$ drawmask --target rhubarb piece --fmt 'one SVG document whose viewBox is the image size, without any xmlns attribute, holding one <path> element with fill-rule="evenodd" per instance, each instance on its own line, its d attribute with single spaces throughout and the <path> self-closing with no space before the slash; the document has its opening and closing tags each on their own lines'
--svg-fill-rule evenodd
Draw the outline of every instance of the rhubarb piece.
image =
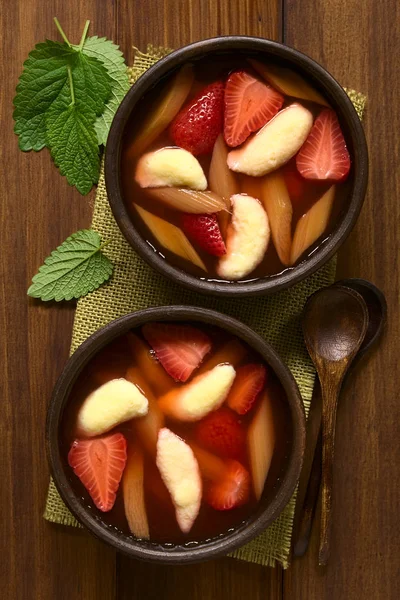
<svg viewBox="0 0 400 600">
<path fill-rule="evenodd" d="M 209 371 L 218 365 L 223 364 L 229 364 L 236 368 L 244 358 L 247 353 L 245 346 L 236 339 L 235 339 L 226 343 L 206 360 L 204 362 L 200 367 L 198 373 L 199 375 Z"/>
<path fill-rule="evenodd" d="M 247 443 L 254 493 L 258 501 L 261 497 L 272 459 L 275 443 L 275 432 L 271 402 L 267 392 L 265 390 L 247 431 Z"/>
<path fill-rule="evenodd" d="M 216 215 L 202 215 L 184 214 L 182 217 L 182 228 L 186 235 L 201 248 L 209 254 L 213 256 L 223 256 L 226 252 L 226 248 L 217 219 Z"/>
<path fill-rule="evenodd" d="M 225 364 L 216 366 L 211 370 L 194 378 L 190 383 L 173 390 L 159 399 L 159 406 L 166 416 L 183 422 L 198 421 L 210 412 L 220 407 L 227 396 L 235 377 L 235 369 L 230 365 Z"/>
<path fill-rule="evenodd" d="M 283 167 L 283 175 L 286 186 L 292 205 L 297 204 L 307 196 L 310 194 L 310 183 L 305 180 L 300 174 L 297 169 L 296 165 L 296 161 L 297 160 L 293 159 Z"/>
<path fill-rule="evenodd" d="M 143 390 L 146 396 L 146 392 L 147 388 L 141 386 L 146 385 L 150 387 L 155 396 L 163 395 L 173 387 L 173 382 L 155 357 L 153 352 L 147 344 L 135 334 L 129 331 L 127 338 L 132 354 L 135 365 L 137 365 L 139 372 L 143 374 L 146 378 L 146 382 L 142 382 L 138 384 L 139 388 Z"/>
<path fill-rule="evenodd" d="M 148 402 L 146 398 L 135 385 L 123 378 L 112 380 L 104 384 L 91 393 L 83 402 L 78 412 L 77 419 L 77 434 L 89 437 L 99 435 L 110 430 L 116 426 L 133 418 L 147 414 L 148 408 Z"/>
<path fill-rule="evenodd" d="M 141 369 L 137 366 L 131 366 L 126 373 L 126 378 L 137 386 L 145 395 L 148 400 L 148 411 L 145 416 L 137 418 L 132 421 L 132 426 L 138 438 L 145 449 L 151 456 L 155 456 L 159 430 L 164 426 L 164 416 L 158 405 L 157 401 L 149 385 L 142 375 Z M 147 376 L 151 375 L 147 372 Z"/>
<path fill-rule="evenodd" d="M 251 410 L 265 384 L 267 373 L 265 366 L 261 364 L 247 364 L 237 369 L 236 377 L 228 396 L 227 401 L 227 406 L 240 415 L 244 415 Z"/>
<path fill-rule="evenodd" d="M 218 212 L 218 220 L 222 236 L 225 241 L 226 238 L 228 225 L 230 220 L 230 210 L 231 206 L 230 199 L 231 196 L 240 192 L 239 185 L 236 175 L 228 168 L 227 162 L 228 150 L 222 134 L 220 134 L 217 139 L 214 146 L 209 171 L 209 187 L 211 191 L 215 193 L 225 201 L 227 210 Z"/>
<path fill-rule="evenodd" d="M 179 187 L 187 187 L 193 190 L 205 190 L 207 187 L 207 181 L 202 168 L 198 161 L 192 154 L 181 148 L 171 148 L 167 147 L 143 155 L 139 160 L 136 167 L 135 178 L 138 184 L 143 188 L 155 188 L 168 186 Z"/>
<path fill-rule="evenodd" d="M 251 485 L 249 473 L 241 463 L 236 460 L 223 460 L 192 443 L 191 446 L 199 465 L 201 474 L 205 482 L 204 500 L 216 510 L 229 510 L 243 505 L 248 502 L 250 495 L 250 489 Z"/>
<path fill-rule="evenodd" d="M 256 134 L 250 138 L 242 147 L 231 151 L 228 155 L 228 167 L 234 171 L 253 176 L 261 176 L 277 169 L 291 159 L 298 151 L 305 141 L 312 127 L 313 117 L 311 112 L 299 104 L 292 104 L 281 111 Z"/>
<path fill-rule="evenodd" d="M 157 501 L 157 504 L 164 507 L 167 514 L 171 511 L 174 512 L 174 508 L 170 494 L 164 483 L 154 459 L 154 463 L 146 464 L 146 493 L 148 490 L 149 497 Z M 165 513 L 163 511 L 163 518 Z"/>
<path fill-rule="evenodd" d="M 328 224 L 333 205 L 335 193 L 335 186 L 331 186 L 328 190 L 299 220 L 294 233 L 289 264 L 294 265 L 303 254 L 324 232 Z"/>
<path fill-rule="evenodd" d="M 269 83 L 277 90 L 283 94 L 292 97 L 317 103 L 325 106 L 329 106 L 327 100 L 301 77 L 299 74 L 287 68 L 283 68 L 268 64 L 264 64 L 256 60 L 250 59 L 249 61 L 255 70 Z"/>
<path fill-rule="evenodd" d="M 245 432 L 237 416 L 230 410 L 222 406 L 220 409 L 209 414 L 197 423 L 195 430 L 195 436 L 199 444 L 208 450 L 224 458 L 228 458 L 240 460 L 245 456 Z"/>
<path fill-rule="evenodd" d="M 208 191 L 199 191 L 182 188 L 164 187 L 160 188 L 148 188 L 146 191 L 148 195 L 160 201 L 173 209 L 187 213 L 200 214 L 204 213 L 209 214 L 227 210 L 224 200 L 212 192 Z"/>
<path fill-rule="evenodd" d="M 94 503 L 98 509 L 104 512 L 110 511 L 114 506 L 116 495 L 125 466 L 127 457 L 126 450 L 126 441 L 121 432 L 99 438 L 86 440 L 75 440 L 72 444 L 68 456 L 68 463 L 89 493 Z"/>
<path fill-rule="evenodd" d="M 190 64 L 186 64 L 181 68 L 168 85 L 161 98 L 154 108 L 144 120 L 131 146 L 128 150 L 128 156 L 132 159 L 141 155 L 158 137 L 168 126 L 178 113 L 187 98 L 192 86 L 194 78 L 193 68 Z"/>
<path fill-rule="evenodd" d="M 145 539 L 149 539 L 149 527 L 145 504 L 144 485 L 144 460 L 142 452 L 136 447 L 132 447 L 129 452 L 126 466 L 124 472 L 122 482 L 123 495 L 125 514 L 131 532 L 138 538 Z"/>
<path fill-rule="evenodd" d="M 317 118 L 308 137 L 296 158 L 296 163 L 299 173 L 306 179 L 321 181 L 333 181 L 338 182 L 346 179 L 350 170 L 350 156 L 346 146 L 346 143 L 336 115 L 334 111 L 329 109 L 324 109 Z"/>
<path fill-rule="evenodd" d="M 209 171 L 209 189 L 221 198 L 225 200 L 227 208 L 230 209 L 230 197 L 240 191 L 238 183 L 235 174 L 228 168 L 227 163 L 228 149 L 226 145 L 222 133 L 217 139 L 214 146 Z"/>
<path fill-rule="evenodd" d="M 142 328 L 142 332 L 146 340 L 151 346 L 164 369 L 176 381 L 186 382 L 192 374 L 195 369 L 197 369 L 205 356 L 211 350 L 211 342 L 208 336 L 202 331 L 192 326 L 188 325 L 160 323 L 147 323 Z"/>
<path fill-rule="evenodd" d="M 228 233 L 226 245 L 227 251 L 225 255 L 220 258 L 217 268 L 218 276 L 228 280 L 235 280 L 243 278 L 252 272 L 262 260 L 266 251 L 269 241 L 270 231 L 267 214 L 258 200 L 250 196 L 239 194 L 231 198 L 233 210 L 232 221 Z"/>
<path fill-rule="evenodd" d="M 161 218 L 146 210 L 139 205 L 135 205 L 136 210 L 152 234 L 161 245 L 165 249 L 190 262 L 204 271 L 207 271 L 206 266 L 181 229 Z"/>
<path fill-rule="evenodd" d="M 160 429 L 157 445 L 157 454 L 156 463 L 162 478 L 171 496 L 175 509 L 177 522 L 182 532 L 186 533 L 190 531 L 199 512 L 202 494 L 202 484 L 198 464 L 192 450 L 188 444 L 167 428 Z"/>
<path fill-rule="evenodd" d="M 232 147 L 242 144 L 252 132 L 258 131 L 262 127 L 281 109 L 285 98 L 272 87 L 261 81 L 246 71 L 240 70 L 230 74 L 226 83 L 225 94 L 224 136 L 227 144 Z"/>
<path fill-rule="evenodd" d="M 271 230 L 272 239 L 279 258 L 283 265 L 290 265 L 291 235 L 291 227 L 293 211 L 292 205 L 284 179 L 281 173 L 277 171 L 269 174 L 262 178 L 261 186 L 262 190 L 261 194 L 263 203 L 268 216 Z"/>
<path fill-rule="evenodd" d="M 211 153 L 217 137 L 222 132 L 223 124 L 223 113 L 224 85 L 222 81 L 218 81 L 209 85 L 205 88 L 181 110 L 172 123 L 169 131 L 173 140 L 176 145 L 189 151 L 194 155 L 198 155 Z"/>
<path fill-rule="evenodd" d="M 240 180 L 241 178 L 241 193 L 246 194 L 262 202 L 262 178 L 258 177 L 253 177 L 246 175 L 241 175 Z"/>
</svg>

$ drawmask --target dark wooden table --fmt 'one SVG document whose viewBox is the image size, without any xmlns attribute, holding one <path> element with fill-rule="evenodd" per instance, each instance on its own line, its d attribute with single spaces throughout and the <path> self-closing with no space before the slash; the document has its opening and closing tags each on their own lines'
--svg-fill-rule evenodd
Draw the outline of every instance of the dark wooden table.
<svg viewBox="0 0 400 600">
<path fill-rule="evenodd" d="M 398 163 L 400 152 L 400 81 L 398 58 L 400 51 L 400 4 L 394 0 L 82 0 L 77 2 L 54 0 L 15 0 L 2 5 L 1 63 L 1 235 L 0 458 L 1 545 L 0 566 L 0 596 L 6 600 L 97 600 L 153 598 L 180 600 L 292 599 L 301 600 L 394 600 L 400 597 L 399 554 L 400 525 L 399 510 L 400 415 L 399 386 L 400 321 L 399 306 L 400 173 Z M 285 572 L 226 559 L 198 566 L 163 568 L 141 564 L 119 556 L 86 533 L 47 524 L 42 517 L 49 474 L 44 449 L 45 413 L 51 390 L 68 355 L 74 306 L 48 306 L 28 300 L 25 290 L 43 258 L 72 232 L 90 224 L 93 196 L 84 198 L 70 188 L 51 163 L 48 151 L 24 154 L 18 150 L 12 122 L 12 97 L 23 63 L 34 44 L 47 38 L 56 39 L 52 16 L 57 16 L 71 40 L 78 40 L 85 20 L 91 19 L 91 34 L 105 35 L 120 44 L 129 63 L 133 57 L 132 45 L 144 49 L 148 43 L 173 47 L 220 34 L 249 34 L 283 41 L 314 57 L 341 82 L 369 94 L 365 127 L 370 149 L 370 182 L 365 205 L 356 227 L 339 256 L 339 276 L 360 276 L 372 280 L 386 292 L 389 306 L 389 328 L 379 349 L 354 376 L 343 397 L 339 413 L 335 475 L 335 512 L 332 555 L 329 566 L 323 570 L 317 567 L 317 531 L 315 527 L 309 553 Z"/>
</svg>

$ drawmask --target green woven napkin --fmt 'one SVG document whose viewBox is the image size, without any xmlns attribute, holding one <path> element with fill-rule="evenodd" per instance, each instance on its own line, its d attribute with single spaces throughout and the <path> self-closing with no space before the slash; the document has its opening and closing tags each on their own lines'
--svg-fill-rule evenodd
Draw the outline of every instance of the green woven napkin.
<svg viewBox="0 0 400 600">
<path fill-rule="evenodd" d="M 103 170 L 102 170 L 96 195 L 92 225 L 93 229 L 99 232 L 103 240 L 111 240 L 105 251 L 116 267 L 111 282 L 80 300 L 77 305 L 72 335 L 71 354 L 91 334 L 112 320 L 130 312 L 153 306 L 179 304 L 202 306 L 224 312 L 246 323 L 269 341 L 290 368 L 299 386 L 307 414 L 312 393 L 315 372 L 302 340 L 299 318 L 306 300 L 315 290 L 334 282 L 336 260 L 332 260 L 313 275 L 293 288 L 265 298 L 229 299 L 214 297 L 204 297 L 182 288 L 153 271 L 130 247 L 121 233 L 113 217 L 107 198 Z M 259 537 L 232 554 L 236 558 L 273 567 L 278 560 L 285 569 L 288 565 L 295 504 L 295 494 L 280 517 Z M 48 521 L 73 526 L 80 526 L 63 503 L 51 480 L 44 515 Z M 169 51 L 148 46 L 146 54 L 137 51 L 134 65 L 129 71 L 131 82 L 135 82 L 148 68 Z M 346 90 L 361 118 L 365 105 L 366 97 L 352 90 Z"/>
</svg>

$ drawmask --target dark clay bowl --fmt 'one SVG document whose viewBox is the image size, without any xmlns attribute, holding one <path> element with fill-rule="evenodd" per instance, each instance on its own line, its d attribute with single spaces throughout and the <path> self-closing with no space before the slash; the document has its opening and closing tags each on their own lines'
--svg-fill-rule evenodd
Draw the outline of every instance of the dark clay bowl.
<svg viewBox="0 0 400 600">
<path fill-rule="evenodd" d="M 55 483 L 62 498 L 73 515 L 96 536 L 116 549 L 132 557 L 153 562 L 178 564 L 208 560 L 224 555 L 248 542 L 267 528 L 279 515 L 293 494 L 300 473 L 305 441 L 305 417 L 301 397 L 296 383 L 291 373 L 269 344 L 252 330 L 240 322 L 217 312 L 198 308 L 182 306 L 173 306 L 147 309 L 117 319 L 89 337 L 70 358 L 55 387 L 48 412 L 46 430 L 46 441 L 48 458 Z M 125 534 L 107 525 L 98 509 L 89 508 L 75 487 L 77 481 L 67 463 L 65 450 L 61 448 L 63 415 L 73 386 L 85 365 L 106 345 L 131 329 L 152 321 L 189 321 L 210 324 L 225 330 L 241 339 L 257 352 L 270 366 L 282 384 L 287 400 L 285 411 L 288 421 L 287 425 L 292 432 L 286 453 L 286 458 L 279 477 L 271 489 L 266 489 L 252 516 L 234 530 L 208 541 L 195 544 L 169 546 L 138 540 L 133 536 Z"/>
<path fill-rule="evenodd" d="M 268 294 L 292 286 L 313 273 L 333 256 L 348 236 L 355 224 L 363 203 L 366 189 L 368 172 L 368 157 L 364 132 L 356 112 L 346 93 L 336 80 L 322 67 L 309 57 L 287 46 L 265 39 L 240 36 L 228 36 L 201 41 L 184 47 L 172 53 L 152 67 L 135 83 L 124 99 L 114 118 L 107 142 L 105 160 L 105 178 L 110 204 L 118 225 L 129 243 L 143 259 L 159 272 L 180 284 L 197 292 L 228 296 L 239 296 Z M 345 201 L 346 207 L 341 213 L 327 241 L 296 266 L 277 275 L 246 282 L 228 282 L 206 281 L 170 264 L 151 247 L 136 228 L 124 203 L 121 181 L 121 149 L 126 125 L 140 99 L 163 78 L 170 76 L 176 69 L 186 63 L 209 57 L 219 56 L 233 52 L 241 56 L 272 60 L 277 64 L 290 67 L 302 75 L 319 91 L 325 96 L 337 114 L 352 158 L 352 167 L 348 183 L 348 197 Z"/>
</svg>

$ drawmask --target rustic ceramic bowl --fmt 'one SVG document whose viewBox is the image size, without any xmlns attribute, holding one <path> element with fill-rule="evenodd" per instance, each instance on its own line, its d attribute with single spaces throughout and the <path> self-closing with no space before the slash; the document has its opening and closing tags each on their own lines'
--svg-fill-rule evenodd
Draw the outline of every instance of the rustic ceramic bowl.
<svg viewBox="0 0 400 600">
<path fill-rule="evenodd" d="M 264 39 L 240 36 L 228 36 L 201 41 L 184 47 L 172 53 L 155 64 L 136 82 L 126 96 L 114 118 L 107 142 L 105 161 L 105 177 L 109 201 L 116 220 L 124 236 L 141 257 L 162 274 L 194 291 L 226 296 L 242 296 L 268 294 L 294 285 L 314 272 L 331 258 L 348 236 L 354 226 L 362 206 L 366 190 L 368 171 L 368 158 L 365 137 L 359 118 L 347 94 L 334 78 L 322 67 L 306 55 L 279 43 Z M 141 98 L 162 79 L 169 76 L 178 68 L 188 62 L 194 63 L 199 59 L 216 57 L 233 52 L 240 56 L 272 60 L 278 64 L 290 67 L 302 75 L 319 91 L 325 96 L 337 114 L 352 158 L 352 167 L 348 183 L 348 200 L 329 238 L 318 249 L 296 266 L 277 275 L 246 282 L 226 282 L 210 281 L 194 276 L 171 264 L 163 258 L 149 245 L 136 228 L 124 203 L 121 181 L 121 149 L 126 125 Z"/>
<path fill-rule="evenodd" d="M 186 563 L 208 560 L 226 554 L 248 542 L 267 528 L 279 515 L 293 494 L 300 472 L 305 440 L 305 417 L 301 397 L 296 383 L 291 373 L 269 344 L 251 329 L 235 319 L 217 312 L 193 307 L 173 306 L 147 309 L 117 319 L 89 337 L 70 358 L 55 387 L 48 412 L 46 431 L 47 452 L 53 478 L 61 497 L 74 516 L 96 536 L 118 550 L 138 559 L 163 563 Z M 282 384 L 287 398 L 285 409 L 291 434 L 285 454 L 285 460 L 274 486 L 266 489 L 252 516 L 237 528 L 206 542 L 184 545 L 163 545 L 137 539 L 108 526 L 97 509 L 88 507 L 76 487 L 77 481 L 67 463 L 67 458 L 61 442 L 64 411 L 72 388 L 82 370 L 98 351 L 120 335 L 147 322 L 155 321 L 186 321 L 211 324 L 228 331 L 249 345 L 268 363 Z"/>
</svg>

